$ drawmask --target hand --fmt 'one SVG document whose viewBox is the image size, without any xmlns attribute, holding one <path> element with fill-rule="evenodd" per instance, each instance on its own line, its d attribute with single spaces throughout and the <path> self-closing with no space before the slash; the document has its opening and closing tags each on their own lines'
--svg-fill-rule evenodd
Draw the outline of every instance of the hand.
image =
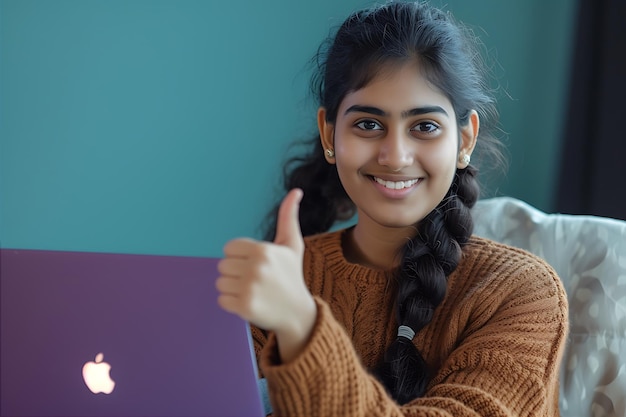
<svg viewBox="0 0 626 417">
<path fill-rule="evenodd" d="M 261 328 L 275 332 L 277 337 L 282 360 L 286 362 L 297 354 L 306 343 L 314 325 L 316 317 L 316 305 L 304 282 L 302 267 L 304 244 L 300 229 L 298 217 L 299 204 L 302 197 L 302 190 L 294 189 L 284 198 L 279 209 L 276 236 L 273 243 L 257 241 L 243 238 L 230 241 L 224 247 L 224 258 L 218 263 L 218 269 L 221 275 L 215 283 L 220 295 L 217 302 L 223 309 L 233 313 Z"/>
</svg>

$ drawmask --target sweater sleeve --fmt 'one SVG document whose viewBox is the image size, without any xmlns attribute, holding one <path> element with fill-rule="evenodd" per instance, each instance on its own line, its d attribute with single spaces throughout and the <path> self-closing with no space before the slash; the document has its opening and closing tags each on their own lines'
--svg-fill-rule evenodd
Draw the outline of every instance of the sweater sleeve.
<svg viewBox="0 0 626 417">
<path fill-rule="evenodd" d="M 267 379 L 275 416 L 366 416 L 385 415 L 385 409 L 393 403 L 377 380 L 368 373 L 361 364 L 350 340 L 341 326 L 333 317 L 329 307 L 324 301 L 316 297 L 318 316 L 309 343 L 297 358 L 286 364 L 281 365 L 275 335 L 271 333 L 260 357 L 260 366 Z"/>
<path fill-rule="evenodd" d="M 323 300 L 316 298 L 318 317 L 309 343 L 297 358 L 286 364 L 280 364 L 275 337 L 271 334 L 260 356 L 260 365 L 267 380 L 276 416 L 456 416 L 545 416 L 558 415 L 558 370 L 567 331 L 567 303 L 562 287 L 557 281 L 550 291 L 531 302 L 532 306 L 507 305 L 495 308 L 480 327 L 468 330 L 468 335 L 460 341 L 438 370 L 425 396 L 402 406 L 397 404 L 386 392 L 383 386 L 362 366 L 349 338 L 341 326 L 334 318 L 329 307 Z M 528 362 L 529 357 L 540 359 Z"/>
</svg>

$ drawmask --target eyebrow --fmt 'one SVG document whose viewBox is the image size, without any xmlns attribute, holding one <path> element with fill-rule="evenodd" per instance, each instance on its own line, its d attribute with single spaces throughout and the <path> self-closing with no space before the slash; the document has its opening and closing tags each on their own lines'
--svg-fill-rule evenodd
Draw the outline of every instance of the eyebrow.
<svg viewBox="0 0 626 417">
<path fill-rule="evenodd" d="M 448 117 L 448 114 L 442 107 L 438 106 L 424 106 L 426 107 L 421 107 L 410 109 L 401 113 L 401 118 L 406 118 L 415 116 L 423 114 L 434 113 L 441 113 Z M 357 105 L 353 105 L 345 111 L 344 116 L 351 112 L 359 112 L 371 114 L 384 117 L 389 115 L 384 111 L 376 107 L 370 106 Z"/>
</svg>

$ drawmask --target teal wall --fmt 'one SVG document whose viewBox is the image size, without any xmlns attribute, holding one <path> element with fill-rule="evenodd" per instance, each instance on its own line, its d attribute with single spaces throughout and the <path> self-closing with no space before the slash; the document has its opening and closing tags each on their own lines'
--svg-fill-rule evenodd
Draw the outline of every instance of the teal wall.
<svg viewBox="0 0 626 417">
<path fill-rule="evenodd" d="M 287 143 L 310 136 L 314 126 L 314 107 L 307 102 L 308 62 L 322 40 L 351 10 L 371 2 L 352 0 L 289 1 L 285 0 L 196 1 L 132 0 L 0 0 L 0 246 L 5 247 L 212 256 L 219 256 L 226 240 L 241 235 L 259 236 L 258 226 L 275 195 Z M 566 0 L 478 1 L 449 0 L 445 2 L 457 17 L 483 29 L 486 46 L 497 52 L 499 80 L 513 99 L 501 100 L 502 122 L 510 137 L 511 166 L 508 178 L 492 179 L 501 194 L 515 195 L 548 210 L 556 169 L 554 163 L 560 134 L 571 22 L 575 4 Z"/>
<path fill-rule="evenodd" d="M 560 151 L 569 84 L 569 70 L 578 0 L 438 0 L 436 4 L 447 4 L 457 18 L 470 24 L 497 62 L 492 69 L 498 85 L 498 105 L 508 151 L 509 166 L 507 176 L 491 177 L 486 181 L 490 189 L 488 195 L 510 195 L 521 199 L 545 211 L 551 212 L 557 179 Z"/>
</svg>

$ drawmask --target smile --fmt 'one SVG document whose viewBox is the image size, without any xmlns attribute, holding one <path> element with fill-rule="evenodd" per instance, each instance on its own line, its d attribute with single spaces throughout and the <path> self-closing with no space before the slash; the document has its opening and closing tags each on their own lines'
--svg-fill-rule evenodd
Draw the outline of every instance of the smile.
<svg viewBox="0 0 626 417">
<path fill-rule="evenodd" d="M 377 177 L 373 177 L 374 181 L 388 189 L 402 189 L 411 187 L 416 184 L 420 180 L 416 179 L 402 181 L 388 181 L 381 179 Z"/>
</svg>

